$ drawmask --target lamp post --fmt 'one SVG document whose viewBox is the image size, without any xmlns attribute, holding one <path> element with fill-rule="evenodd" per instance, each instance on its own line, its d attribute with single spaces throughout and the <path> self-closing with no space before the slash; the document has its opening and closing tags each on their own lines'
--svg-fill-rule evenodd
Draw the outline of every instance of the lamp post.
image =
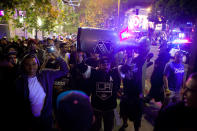
<svg viewBox="0 0 197 131">
<path fill-rule="evenodd" d="M 120 4 L 121 0 L 118 0 L 118 18 L 119 18 L 120 6 Z"/>
<path fill-rule="evenodd" d="M 118 13 L 117 26 L 117 30 L 119 26 L 120 21 L 119 23 L 120 19 L 120 6 L 121 0 L 118 0 Z"/>
</svg>

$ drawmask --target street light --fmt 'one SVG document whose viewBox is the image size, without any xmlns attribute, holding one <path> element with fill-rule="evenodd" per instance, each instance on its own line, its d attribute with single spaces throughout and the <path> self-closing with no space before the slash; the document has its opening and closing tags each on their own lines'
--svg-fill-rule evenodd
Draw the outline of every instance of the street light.
<svg viewBox="0 0 197 131">
<path fill-rule="evenodd" d="M 146 9 L 148 13 L 149 12 L 152 10 L 152 7 L 150 7 Z"/>
<path fill-rule="evenodd" d="M 38 18 L 37 20 L 38 26 L 41 26 L 42 25 L 42 21 L 41 18 Z"/>
<path fill-rule="evenodd" d="M 119 16 L 120 8 L 120 4 L 121 0 L 118 0 L 118 18 Z"/>
<path fill-rule="evenodd" d="M 64 3 L 70 5 L 68 6 L 72 6 L 75 7 L 75 6 L 79 7 L 80 5 L 80 1 L 82 0 L 62 0 Z"/>
<path fill-rule="evenodd" d="M 20 19 L 19 17 L 19 22 L 22 23 L 24 22 L 24 20 L 22 16 Z"/>
</svg>

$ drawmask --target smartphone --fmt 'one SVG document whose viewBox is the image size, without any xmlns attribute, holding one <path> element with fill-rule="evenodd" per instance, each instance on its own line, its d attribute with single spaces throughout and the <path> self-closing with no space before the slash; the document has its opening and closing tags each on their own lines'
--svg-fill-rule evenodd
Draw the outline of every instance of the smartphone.
<svg viewBox="0 0 197 131">
<path fill-rule="evenodd" d="M 47 52 L 50 53 L 55 52 L 55 47 L 54 46 L 50 46 L 46 48 Z"/>
</svg>

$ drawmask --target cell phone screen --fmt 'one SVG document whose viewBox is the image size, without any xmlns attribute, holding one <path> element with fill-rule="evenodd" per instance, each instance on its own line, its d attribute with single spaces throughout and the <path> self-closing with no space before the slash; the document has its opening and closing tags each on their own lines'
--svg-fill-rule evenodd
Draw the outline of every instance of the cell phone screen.
<svg viewBox="0 0 197 131">
<path fill-rule="evenodd" d="M 55 52 L 55 50 L 54 46 L 49 46 L 51 47 L 47 47 L 47 52 L 50 53 Z"/>
</svg>

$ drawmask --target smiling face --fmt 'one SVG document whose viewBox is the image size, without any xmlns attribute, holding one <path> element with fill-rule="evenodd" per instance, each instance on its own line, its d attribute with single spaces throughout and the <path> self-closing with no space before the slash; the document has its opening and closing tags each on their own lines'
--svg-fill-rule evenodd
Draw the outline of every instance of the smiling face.
<svg viewBox="0 0 197 131">
<path fill-rule="evenodd" d="M 197 81 L 193 79 L 190 77 L 187 81 L 185 85 L 184 94 L 184 100 L 185 106 L 197 109 Z"/>
<path fill-rule="evenodd" d="M 24 60 L 24 67 L 25 71 L 28 76 L 28 77 L 32 77 L 36 76 L 36 73 L 38 69 L 38 64 L 36 58 L 28 58 Z"/>
</svg>

